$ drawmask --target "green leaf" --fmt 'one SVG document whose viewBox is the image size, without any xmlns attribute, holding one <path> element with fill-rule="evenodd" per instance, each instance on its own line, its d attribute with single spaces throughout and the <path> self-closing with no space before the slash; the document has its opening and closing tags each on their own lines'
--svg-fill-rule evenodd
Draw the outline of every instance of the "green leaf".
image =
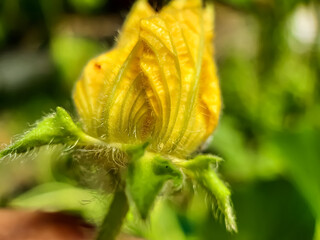
<svg viewBox="0 0 320 240">
<path fill-rule="evenodd" d="M 169 160 L 165 159 L 159 155 L 145 151 L 144 155 L 138 158 L 132 159 L 130 166 L 129 164 L 127 179 L 127 188 L 128 192 L 136 206 L 142 218 L 145 219 L 147 216 L 150 209 L 154 202 L 157 195 L 160 191 L 165 183 L 169 180 L 173 180 L 174 185 L 178 185 L 182 183 L 182 176 L 180 172 Z"/>
<path fill-rule="evenodd" d="M 0 158 L 4 157 L 10 154 L 19 153 L 23 153 L 36 147 L 51 144 L 64 144 L 72 146 L 72 145 L 84 143 L 89 143 L 93 144 L 100 143 L 100 140 L 91 137 L 85 134 L 73 121 L 69 114 L 62 108 L 58 107 L 56 110 L 56 112 L 46 117 L 42 120 L 38 122 L 34 128 L 28 131 L 19 139 L 15 142 L 0 152 Z"/>
<path fill-rule="evenodd" d="M 269 147 L 269 152 L 273 152 L 271 156 L 282 160 L 287 168 L 287 174 L 307 201 L 311 208 L 316 219 L 320 219 L 320 173 L 319 175 L 320 163 L 319 159 L 320 153 L 319 143 L 320 141 L 320 131 L 315 129 L 311 131 L 307 130 L 294 132 L 282 132 L 274 133 L 274 136 L 271 138 L 273 145 Z"/>
<path fill-rule="evenodd" d="M 179 163 L 180 167 L 184 168 L 184 172 L 200 186 L 210 198 L 212 204 L 216 205 L 220 211 L 224 214 L 226 227 L 230 231 L 237 232 L 237 227 L 235 217 L 232 206 L 231 199 L 231 194 L 230 190 L 226 187 L 224 183 L 218 176 L 216 172 L 212 169 L 211 165 L 220 161 L 221 161 L 221 158 L 215 156 L 209 155 L 200 155 L 195 158 L 190 160 Z"/>
<path fill-rule="evenodd" d="M 109 200 L 107 196 L 92 190 L 82 189 L 68 184 L 57 182 L 50 182 L 37 186 L 14 199 L 8 205 L 15 208 L 32 209 L 32 210 L 61 211 L 66 211 L 79 213 L 82 216 L 88 221 L 97 223 L 101 222 L 108 209 Z"/>
<path fill-rule="evenodd" d="M 80 73 L 88 60 L 94 57 L 100 53 L 107 50 L 104 48 L 96 41 L 88 38 L 76 36 L 71 36 L 63 34 L 56 34 L 51 37 L 50 51 L 53 62 L 66 86 L 71 88 L 74 84 L 74 80 L 78 78 Z M 46 4 L 49 1 L 42 1 Z M 51 8 L 48 5 L 47 8 Z M 83 2 L 82 0 L 78 2 Z"/>
<path fill-rule="evenodd" d="M 167 201 L 163 201 L 159 200 L 155 205 L 150 218 L 150 231 L 145 233 L 144 239 L 161 240 L 189 240 L 194 239 L 192 240 L 198 239 L 194 236 L 189 236 L 185 233 L 180 221 L 179 222 L 179 217 L 177 213 Z"/>
</svg>

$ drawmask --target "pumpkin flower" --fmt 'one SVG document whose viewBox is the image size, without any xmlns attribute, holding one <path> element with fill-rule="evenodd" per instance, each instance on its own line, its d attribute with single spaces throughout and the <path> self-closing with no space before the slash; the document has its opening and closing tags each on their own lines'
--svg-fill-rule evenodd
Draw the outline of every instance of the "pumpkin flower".
<svg viewBox="0 0 320 240">
<path fill-rule="evenodd" d="M 85 68 L 74 89 L 73 98 L 81 124 L 76 124 L 65 110 L 58 107 L 56 112 L 46 117 L 17 141 L 0 152 L 0 158 L 13 154 L 26 152 L 30 149 L 46 145 L 63 144 L 75 153 L 71 159 L 97 177 L 96 164 L 106 178 L 98 180 L 111 185 L 111 191 L 106 187 L 102 188 L 107 192 L 114 194 L 110 209 L 104 220 L 98 239 L 114 239 L 129 208 L 129 202 L 133 203 L 142 218 L 146 218 L 158 194 L 164 189 L 173 191 L 179 189 L 188 181 L 194 183 L 187 186 L 196 186 L 204 192 L 212 205 L 224 214 L 226 227 L 231 231 L 237 231 L 235 219 L 231 205 L 230 191 L 219 178 L 215 167 L 221 158 L 209 155 L 193 155 L 210 136 L 218 124 L 221 107 L 221 98 L 216 68 L 213 58 L 213 9 L 210 4 L 203 8 L 201 0 L 173 0 L 159 12 L 155 12 L 146 0 L 138 0 L 129 14 L 119 35 L 117 43 L 114 48 L 90 61 Z"/>
<path fill-rule="evenodd" d="M 215 64 L 212 57 L 213 53 L 212 41 L 213 37 L 213 10 L 211 5 L 203 9 L 201 0 L 175 0 L 165 7 L 158 13 L 153 10 L 146 1 L 140 0 L 134 6 L 125 23 L 117 44 L 112 50 L 97 57 L 89 62 L 75 88 L 74 95 L 74 101 L 84 129 L 86 133 L 107 143 L 115 143 L 130 144 L 149 141 L 148 151 L 179 158 L 186 158 L 200 146 L 211 134 L 217 125 L 221 107 L 221 98 Z"/>
</svg>

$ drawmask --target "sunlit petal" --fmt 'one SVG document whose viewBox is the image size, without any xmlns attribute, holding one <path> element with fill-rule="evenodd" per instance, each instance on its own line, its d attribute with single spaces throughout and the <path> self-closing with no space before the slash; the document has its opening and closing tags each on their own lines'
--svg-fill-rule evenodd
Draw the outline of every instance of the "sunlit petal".
<svg viewBox="0 0 320 240">
<path fill-rule="evenodd" d="M 74 95 L 74 100 L 79 114 L 86 131 L 92 135 L 103 139 L 107 141 L 126 141 L 146 138 L 149 132 L 151 117 L 150 109 L 147 103 L 142 104 L 139 108 L 131 106 L 128 102 L 138 102 L 145 101 L 144 92 L 138 88 L 142 88 L 139 65 L 137 55 L 139 47 L 135 47 L 138 41 L 140 20 L 154 14 L 153 9 L 148 5 L 147 1 L 141 0 L 136 3 L 129 14 L 125 23 L 122 31 L 119 36 L 118 45 L 112 50 L 90 61 L 84 71 L 81 78 L 76 85 Z M 136 126 L 133 128 L 129 117 L 137 117 L 135 111 L 140 111 L 140 115 Z M 130 110 L 134 111 L 129 115 L 126 113 Z M 134 129 L 134 133 L 129 129 Z"/>
</svg>

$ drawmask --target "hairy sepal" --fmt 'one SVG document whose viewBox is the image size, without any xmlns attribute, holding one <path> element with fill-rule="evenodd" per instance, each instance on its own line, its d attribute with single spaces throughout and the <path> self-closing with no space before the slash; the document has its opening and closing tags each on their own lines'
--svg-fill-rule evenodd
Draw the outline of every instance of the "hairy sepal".
<svg viewBox="0 0 320 240">
<path fill-rule="evenodd" d="M 222 180 L 221 180 L 213 167 L 215 165 L 223 159 L 215 156 L 209 155 L 199 155 L 193 159 L 179 163 L 179 166 L 182 167 L 184 173 L 189 177 L 195 182 L 197 186 L 203 190 L 208 197 L 209 203 L 224 215 L 226 228 L 231 232 L 237 232 L 237 226 L 235 216 L 232 205 L 231 198 L 231 192 Z"/>
<path fill-rule="evenodd" d="M 37 123 L 35 127 L 29 130 L 16 141 L 0 152 L 0 158 L 4 157 L 11 154 L 22 153 L 28 152 L 30 150 L 44 145 L 57 144 L 63 144 L 68 146 L 72 146 L 80 143 L 86 144 L 90 143 L 93 144 L 100 140 L 98 140 L 93 138 L 85 134 L 73 121 L 69 114 L 62 108 L 58 107 L 56 110 L 56 112 L 45 117 Z"/>
</svg>

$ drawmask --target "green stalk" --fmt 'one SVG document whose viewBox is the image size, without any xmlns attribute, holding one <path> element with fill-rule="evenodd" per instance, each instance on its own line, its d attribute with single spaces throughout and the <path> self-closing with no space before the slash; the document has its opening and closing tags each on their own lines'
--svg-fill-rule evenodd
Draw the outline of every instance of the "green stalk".
<svg viewBox="0 0 320 240">
<path fill-rule="evenodd" d="M 114 197 L 110 206 L 109 212 L 107 214 L 104 219 L 97 237 L 97 240 L 114 240 L 118 234 L 120 232 L 123 221 L 129 209 L 128 201 L 126 195 L 124 191 L 119 191 L 115 193 Z"/>
<path fill-rule="evenodd" d="M 314 239 L 312 240 L 320 240 L 320 220 L 319 218 L 316 222 L 315 229 Z"/>
</svg>

